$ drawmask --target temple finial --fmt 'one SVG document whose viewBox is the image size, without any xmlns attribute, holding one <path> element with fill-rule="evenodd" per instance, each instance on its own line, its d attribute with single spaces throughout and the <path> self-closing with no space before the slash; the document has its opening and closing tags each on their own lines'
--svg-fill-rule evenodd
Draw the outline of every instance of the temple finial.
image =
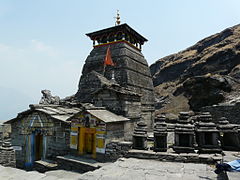
<svg viewBox="0 0 240 180">
<path fill-rule="evenodd" d="M 120 22 L 120 17 L 119 10 L 117 10 L 117 16 L 113 18 L 115 18 L 116 19 L 115 26 L 120 25 L 121 21 Z"/>
</svg>

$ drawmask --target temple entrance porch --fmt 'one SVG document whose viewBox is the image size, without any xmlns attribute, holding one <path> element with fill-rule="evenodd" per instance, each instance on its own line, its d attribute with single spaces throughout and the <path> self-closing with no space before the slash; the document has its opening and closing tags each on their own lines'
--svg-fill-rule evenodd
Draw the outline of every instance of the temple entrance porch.
<svg viewBox="0 0 240 180">
<path fill-rule="evenodd" d="M 47 137 L 42 134 L 41 131 L 33 131 L 32 134 L 26 136 L 26 145 L 27 143 L 26 152 L 26 160 L 25 167 L 27 168 L 31 168 L 33 165 L 35 161 L 41 160 L 45 159 L 46 155 L 46 145 Z"/>
<path fill-rule="evenodd" d="M 91 156 L 92 158 L 96 158 L 96 128 L 92 128 L 78 127 L 78 135 L 79 133 L 78 142 L 78 151 L 79 155 Z"/>
</svg>

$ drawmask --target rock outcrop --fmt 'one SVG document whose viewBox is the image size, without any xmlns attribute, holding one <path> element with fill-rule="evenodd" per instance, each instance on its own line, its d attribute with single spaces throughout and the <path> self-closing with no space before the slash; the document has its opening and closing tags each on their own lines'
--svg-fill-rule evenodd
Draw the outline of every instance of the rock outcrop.
<svg viewBox="0 0 240 180">
<path fill-rule="evenodd" d="M 227 77 L 223 77 L 218 75 L 212 75 L 214 76 L 208 75 L 204 75 L 206 76 L 196 76 L 189 78 L 185 81 L 184 82 L 181 87 L 177 89 L 174 93 L 174 95 L 184 93 L 184 96 L 188 98 L 190 107 L 192 110 L 196 111 L 200 110 L 200 108 L 204 106 L 208 106 L 220 103 L 225 99 L 224 94 L 224 92 L 229 92 L 233 89 L 232 88 L 230 81 Z"/>
<path fill-rule="evenodd" d="M 52 104 L 59 105 L 60 103 L 60 97 L 58 96 L 52 96 L 51 91 L 49 90 L 42 90 L 41 92 L 43 96 L 41 98 L 39 104 L 44 104 L 44 105 L 48 104 Z"/>
<path fill-rule="evenodd" d="M 160 107 L 160 112 L 171 112 L 178 113 L 179 111 L 196 110 L 204 106 L 233 101 L 240 92 L 238 90 L 240 74 L 240 25 L 236 25 L 221 32 L 203 39 L 194 45 L 180 52 L 160 59 L 150 66 L 158 102 L 156 107 Z"/>
<path fill-rule="evenodd" d="M 172 81 L 179 80 L 177 79 L 185 80 L 186 78 L 198 75 L 203 75 L 208 73 L 221 74 L 225 75 L 230 73 L 233 68 L 240 63 L 240 25 L 233 26 L 235 27 L 228 28 L 223 31 L 219 33 L 206 38 L 200 41 L 194 45 L 181 52 L 165 57 L 159 60 L 150 66 L 150 69 L 153 76 L 153 81 L 155 87 L 162 83 Z"/>
</svg>

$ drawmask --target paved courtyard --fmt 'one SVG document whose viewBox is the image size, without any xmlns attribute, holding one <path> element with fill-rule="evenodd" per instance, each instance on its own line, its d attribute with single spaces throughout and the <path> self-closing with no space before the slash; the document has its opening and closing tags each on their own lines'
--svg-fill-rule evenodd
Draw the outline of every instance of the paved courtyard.
<svg viewBox="0 0 240 180">
<path fill-rule="evenodd" d="M 0 166 L 0 179 L 7 180 L 97 180 L 159 180 L 196 180 L 200 179 L 203 180 L 209 180 L 222 179 L 221 177 L 217 177 L 217 175 L 213 172 L 214 168 L 208 165 L 204 164 L 184 163 L 164 162 L 153 160 L 147 160 L 131 158 L 127 159 L 126 158 L 122 158 L 114 163 L 108 164 L 99 169 L 92 172 L 88 172 L 84 174 L 80 174 L 61 170 L 47 172 L 44 174 L 36 172 L 26 172 L 22 170 L 6 167 Z M 230 172 L 228 176 L 230 180 L 240 180 L 240 173 L 236 173 Z"/>
</svg>

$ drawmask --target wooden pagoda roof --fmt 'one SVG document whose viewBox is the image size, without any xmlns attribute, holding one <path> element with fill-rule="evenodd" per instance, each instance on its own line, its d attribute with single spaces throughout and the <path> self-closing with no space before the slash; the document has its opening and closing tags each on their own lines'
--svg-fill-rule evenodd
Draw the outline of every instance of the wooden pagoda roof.
<svg viewBox="0 0 240 180">
<path fill-rule="evenodd" d="M 85 34 L 92 39 L 92 40 L 99 36 L 101 36 L 112 33 L 113 32 L 117 32 L 119 31 L 126 32 L 133 36 L 139 41 L 143 44 L 145 41 L 149 41 L 146 38 L 141 35 L 128 25 L 129 24 L 124 23 L 124 24 L 119 25 L 104 29 L 90 33 Z"/>
</svg>

